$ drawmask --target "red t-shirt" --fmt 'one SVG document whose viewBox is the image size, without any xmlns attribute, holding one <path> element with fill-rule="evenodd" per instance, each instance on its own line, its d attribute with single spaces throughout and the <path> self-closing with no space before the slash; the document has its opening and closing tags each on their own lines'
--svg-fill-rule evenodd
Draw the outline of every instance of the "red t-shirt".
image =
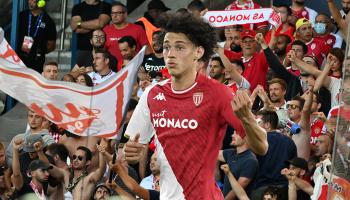
<svg viewBox="0 0 350 200">
<path fill-rule="evenodd" d="M 314 145 L 316 144 L 316 140 L 322 133 L 322 129 L 324 125 L 324 122 L 321 120 L 318 119 L 314 120 L 311 124 L 311 135 L 310 135 L 311 137 L 310 144 Z"/>
<path fill-rule="evenodd" d="M 224 9 L 227 10 L 245 10 L 254 9 L 258 9 L 262 8 L 259 4 L 252 2 L 254 1 L 247 2 L 243 5 L 239 5 L 238 2 L 239 1 L 235 1 L 229 5 Z M 256 30 L 267 27 L 268 26 L 268 22 L 264 21 L 266 22 L 262 22 L 253 24 L 244 24 L 243 27 L 245 29 Z"/>
<path fill-rule="evenodd" d="M 118 59 L 118 71 L 120 70 L 123 62 L 123 58 L 120 52 L 119 46 L 118 44 L 118 40 L 124 36 L 132 36 L 136 41 L 137 46 L 136 47 L 136 51 L 139 51 L 144 45 L 148 45 L 148 42 L 146 34 L 144 30 L 140 26 L 135 24 L 129 23 L 127 26 L 122 29 L 116 29 L 114 25 L 112 24 L 106 26 L 103 30 L 105 32 L 106 36 L 106 41 L 105 46 L 112 55 Z"/>
<path fill-rule="evenodd" d="M 292 42 L 294 39 L 294 27 L 290 26 L 285 32 L 281 32 L 282 30 L 282 25 L 276 30 L 275 35 L 275 37 L 279 37 L 277 36 L 284 34 L 282 35 L 287 35 L 291 40 Z M 266 42 L 268 45 L 271 39 L 272 30 L 268 31 L 265 37 Z"/>
<path fill-rule="evenodd" d="M 242 60 L 246 69 L 243 72 L 242 76 L 247 79 L 251 86 L 250 89 L 252 92 L 256 87 L 258 85 L 262 85 L 265 89 L 266 87 L 266 77 L 268 69 L 269 66 L 264 53 L 263 51 L 254 54 L 252 58 L 246 60 L 242 58 L 243 54 L 234 52 L 233 51 L 225 50 L 224 52 L 227 57 L 231 61 L 235 59 Z"/>
<path fill-rule="evenodd" d="M 334 45 L 336 41 L 336 37 L 335 36 L 331 34 L 328 34 L 324 36 L 320 36 L 314 37 L 317 39 L 322 41 L 331 48 L 333 48 L 333 44 Z"/>
</svg>

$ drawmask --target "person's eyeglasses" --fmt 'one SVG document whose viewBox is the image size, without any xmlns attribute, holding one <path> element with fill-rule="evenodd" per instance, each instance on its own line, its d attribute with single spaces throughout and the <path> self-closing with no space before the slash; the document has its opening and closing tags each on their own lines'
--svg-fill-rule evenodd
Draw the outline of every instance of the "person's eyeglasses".
<svg viewBox="0 0 350 200">
<path fill-rule="evenodd" d="M 93 38 L 96 39 L 104 39 L 105 36 L 103 35 L 97 36 L 99 35 L 94 35 Z"/>
<path fill-rule="evenodd" d="M 111 12 L 111 15 L 122 15 L 126 13 L 124 11 L 120 11 L 118 12 Z"/>
<path fill-rule="evenodd" d="M 243 40 L 242 43 L 246 44 L 255 42 L 255 40 Z"/>
<path fill-rule="evenodd" d="M 83 159 L 83 157 L 82 156 L 78 156 L 74 155 L 72 156 L 73 160 L 76 160 L 78 158 L 79 161 L 82 161 Z"/>
<path fill-rule="evenodd" d="M 293 109 L 299 108 L 299 106 L 294 104 L 287 104 L 286 108 L 289 109 L 289 108 L 295 110 Z"/>
</svg>

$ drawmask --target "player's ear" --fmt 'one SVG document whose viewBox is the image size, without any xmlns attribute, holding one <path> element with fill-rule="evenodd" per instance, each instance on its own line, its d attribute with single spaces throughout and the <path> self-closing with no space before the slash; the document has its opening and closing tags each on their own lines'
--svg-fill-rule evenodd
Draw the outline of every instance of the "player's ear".
<svg viewBox="0 0 350 200">
<path fill-rule="evenodd" d="M 205 51 L 203 47 L 201 46 L 197 47 L 196 46 L 195 52 L 195 56 L 198 61 L 200 58 L 202 58 L 203 54 L 204 56 L 204 51 Z"/>
</svg>

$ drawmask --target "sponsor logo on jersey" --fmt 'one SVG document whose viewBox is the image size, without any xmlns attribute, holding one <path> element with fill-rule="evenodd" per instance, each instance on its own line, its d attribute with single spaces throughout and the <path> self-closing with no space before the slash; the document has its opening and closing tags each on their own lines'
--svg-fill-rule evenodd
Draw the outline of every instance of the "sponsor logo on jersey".
<svg viewBox="0 0 350 200">
<path fill-rule="evenodd" d="M 164 93 L 160 93 L 162 92 L 158 93 L 155 97 L 152 98 L 159 101 L 166 101 L 166 97 L 165 99 Z"/>
<path fill-rule="evenodd" d="M 190 129 L 194 130 L 195 129 L 198 127 L 198 122 L 194 119 L 180 119 L 170 118 L 172 119 L 166 118 L 153 118 L 153 125 L 154 127 L 169 128 L 175 128 Z"/>
<path fill-rule="evenodd" d="M 201 92 L 197 92 L 193 94 L 193 101 L 194 103 L 197 107 L 202 103 L 203 99 L 203 93 Z"/>
</svg>

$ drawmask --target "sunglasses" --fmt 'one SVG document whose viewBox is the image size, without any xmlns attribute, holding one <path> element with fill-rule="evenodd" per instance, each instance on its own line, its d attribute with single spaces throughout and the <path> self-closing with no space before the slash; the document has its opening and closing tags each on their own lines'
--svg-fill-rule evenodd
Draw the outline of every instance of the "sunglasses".
<svg viewBox="0 0 350 200">
<path fill-rule="evenodd" d="M 293 109 L 299 108 L 299 106 L 294 104 L 287 104 L 286 108 L 289 109 L 289 108 L 295 110 Z"/>
<path fill-rule="evenodd" d="M 83 160 L 83 157 L 82 156 L 78 156 L 74 155 L 72 156 L 73 160 L 79 159 L 77 160 L 81 161 Z"/>
</svg>

